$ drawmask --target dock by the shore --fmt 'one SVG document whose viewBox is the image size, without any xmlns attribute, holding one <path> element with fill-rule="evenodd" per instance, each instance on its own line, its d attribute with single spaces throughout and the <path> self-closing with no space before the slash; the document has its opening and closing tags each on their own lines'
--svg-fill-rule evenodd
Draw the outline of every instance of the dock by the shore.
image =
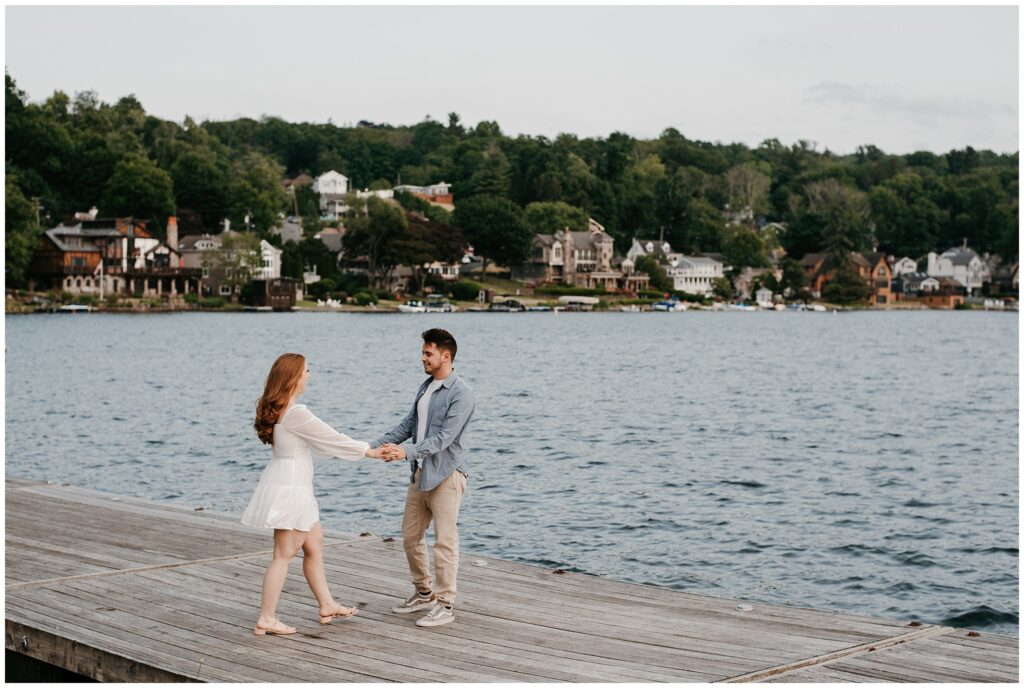
<svg viewBox="0 0 1024 688">
<path fill-rule="evenodd" d="M 76 488 L 8 478 L 6 485 L 6 649 L 102 681 L 325 682 L 526 682 L 740 682 L 744 681 L 809 682 L 1018 682 L 1018 639 L 959 629 L 697 595 L 518 564 L 462 552 L 455 623 L 432 629 L 417 628 L 410 616 L 391 614 L 389 608 L 409 593 L 408 573 L 400 542 L 384 542 L 380 536 L 328 533 L 325 557 L 329 583 L 338 600 L 361 607 L 359 616 L 321 627 L 315 604 L 295 560 L 279 606 L 279 617 L 300 630 L 290 637 L 253 636 L 262 576 L 270 556 L 271 537 L 238 524 L 236 516 Z"/>
</svg>

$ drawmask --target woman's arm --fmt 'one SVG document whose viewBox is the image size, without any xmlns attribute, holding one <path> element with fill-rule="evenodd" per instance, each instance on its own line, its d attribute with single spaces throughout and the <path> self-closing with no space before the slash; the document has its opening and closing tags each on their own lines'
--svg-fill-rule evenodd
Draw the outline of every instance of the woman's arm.
<svg viewBox="0 0 1024 688">
<path fill-rule="evenodd" d="M 283 428 L 300 437 L 310 445 L 318 454 L 350 460 L 356 460 L 363 456 L 379 458 L 367 442 L 355 440 L 346 435 L 335 430 L 317 417 L 303 405 L 293 407 L 282 420 Z"/>
</svg>

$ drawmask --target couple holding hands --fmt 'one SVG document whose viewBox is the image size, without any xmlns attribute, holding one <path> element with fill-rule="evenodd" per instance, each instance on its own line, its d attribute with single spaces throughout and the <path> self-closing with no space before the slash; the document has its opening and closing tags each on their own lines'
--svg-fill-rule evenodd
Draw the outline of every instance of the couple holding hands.
<svg viewBox="0 0 1024 688">
<path fill-rule="evenodd" d="M 467 484 L 466 449 L 461 440 L 476 404 L 471 390 L 452 368 L 458 345 L 450 333 L 440 328 L 424 331 L 421 361 L 428 378 L 421 384 L 412 407 L 400 423 L 373 442 L 357 441 L 333 429 L 296 400 L 306 389 L 309 372 L 303 355 L 284 353 L 274 363 L 267 377 L 263 394 L 258 400 L 254 426 L 262 443 L 273 445 L 272 456 L 242 518 L 243 525 L 274 529 L 274 554 L 264 577 L 259 618 L 253 633 L 287 635 L 297 631 L 276 618 L 276 609 L 291 560 L 302 550 L 304 575 L 319 604 L 320 624 L 355 615 L 359 610 L 337 603 L 329 590 L 323 566 L 323 536 L 313 486 L 312 451 L 320 455 L 356 460 L 363 456 L 393 462 L 406 459 L 411 467 L 402 526 L 403 543 L 415 589 L 408 599 L 391 609 L 396 613 L 428 612 L 415 625 L 436 626 L 453 622 L 459 552 L 457 521 L 460 503 Z M 433 591 L 425 535 L 433 520 L 435 535 L 434 557 L 437 591 Z"/>
</svg>

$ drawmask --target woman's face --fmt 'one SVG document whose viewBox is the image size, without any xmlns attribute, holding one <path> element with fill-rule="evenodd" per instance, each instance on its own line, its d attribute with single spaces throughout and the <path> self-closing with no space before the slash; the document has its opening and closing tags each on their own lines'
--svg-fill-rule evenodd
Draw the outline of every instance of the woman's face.
<svg viewBox="0 0 1024 688">
<path fill-rule="evenodd" d="M 297 388 L 296 397 L 304 393 L 306 389 L 308 383 L 309 373 L 309 367 L 307 362 L 301 375 L 299 384 Z"/>
</svg>

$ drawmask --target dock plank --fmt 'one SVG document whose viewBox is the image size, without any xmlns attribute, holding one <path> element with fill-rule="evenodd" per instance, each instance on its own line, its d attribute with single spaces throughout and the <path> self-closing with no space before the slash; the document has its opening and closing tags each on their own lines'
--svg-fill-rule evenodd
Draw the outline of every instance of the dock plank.
<svg viewBox="0 0 1024 688">
<path fill-rule="evenodd" d="M 1016 681 L 1018 673 L 1017 639 L 930 626 L 910 627 L 906 621 L 751 602 L 745 611 L 736 608 L 739 601 L 552 570 L 463 552 L 456 623 L 435 629 L 417 629 L 414 615 L 394 615 L 388 610 L 411 589 L 401 544 L 349 533 L 326 532 L 325 567 L 335 597 L 362 610 L 355 618 L 320 626 L 315 602 L 301 574 L 301 558 L 294 561 L 279 603 L 280 617 L 300 630 L 291 637 L 253 636 L 262 579 L 272 548 L 271 533 L 241 526 L 236 515 L 197 511 L 189 506 L 107 494 L 81 488 L 8 478 L 6 482 L 6 608 L 7 648 L 101 680 L 161 680 L 235 682 L 698 682 L 761 680 L 769 682 Z"/>
</svg>

